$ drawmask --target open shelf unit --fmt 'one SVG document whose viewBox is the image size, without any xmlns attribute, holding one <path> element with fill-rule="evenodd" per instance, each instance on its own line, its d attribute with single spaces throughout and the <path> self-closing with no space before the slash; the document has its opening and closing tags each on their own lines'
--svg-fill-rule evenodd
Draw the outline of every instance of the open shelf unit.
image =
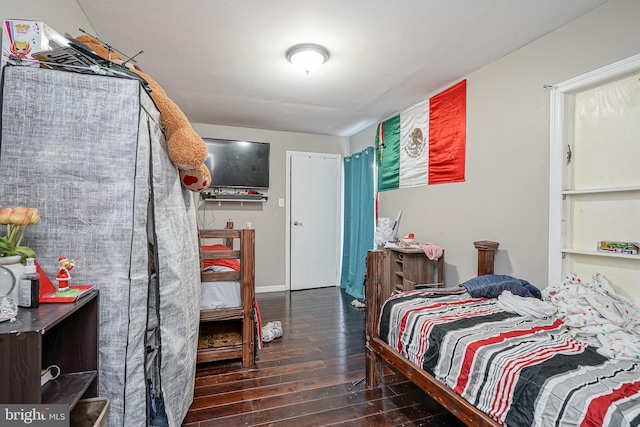
<svg viewBox="0 0 640 427">
<path fill-rule="evenodd" d="M 616 289 L 633 300 L 640 296 L 636 286 L 639 277 L 640 255 L 601 251 L 597 250 L 600 241 L 640 242 L 640 224 L 636 218 L 640 208 L 640 179 L 635 169 L 640 149 L 637 143 L 640 112 L 633 102 L 640 94 L 637 83 L 640 73 L 640 54 L 629 58 L 582 75 L 553 86 L 551 96 L 550 190 L 549 211 L 549 284 L 556 284 L 570 273 L 575 273 L 584 281 L 589 281 L 596 272 L 605 276 Z"/>
<path fill-rule="evenodd" d="M 42 304 L 37 308 L 32 309 L 20 308 L 15 323 L 6 322 L 0 323 L 0 384 L 0 403 L 30 404 L 67 404 L 72 409 L 81 398 L 96 397 L 98 386 L 98 291 L 94 290 L 74 303 L 64 303 Z M 61 375 L 41 387 L 40 380 L 40 371 L 52 365 L 59 366 Z"/>
</svg>

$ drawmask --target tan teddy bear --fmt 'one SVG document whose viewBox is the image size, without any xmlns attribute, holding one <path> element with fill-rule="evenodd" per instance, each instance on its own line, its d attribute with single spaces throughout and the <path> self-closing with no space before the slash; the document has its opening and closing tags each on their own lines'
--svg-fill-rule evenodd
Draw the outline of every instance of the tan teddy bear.
<svg viewBox="0 0 640 427">
<path fill-rule="evenodd" d="M 153 78 L 141 71 L 138 67 L 127 64 L 127 67 L 145 80 L 151 90 L 150 95 L 161 114 L 161 122 L 164 130 L 169 158 L 179 169 L 181 183 L 190 190 L 196 192 L 201 192 L 208 188 L 211 180 L 210 172 L 204 164 L 209 152 L 205 142 L 193 129 L 188 120 L 178 105 L 170 99 L 164 90 Z M 98 40 L 88 35 L 82 35 L 75 39 L 84 44 L 99 56 L 116 64 L 121 64 L 125 61 L 115 52 L 109 50 Z"/>
</svg>

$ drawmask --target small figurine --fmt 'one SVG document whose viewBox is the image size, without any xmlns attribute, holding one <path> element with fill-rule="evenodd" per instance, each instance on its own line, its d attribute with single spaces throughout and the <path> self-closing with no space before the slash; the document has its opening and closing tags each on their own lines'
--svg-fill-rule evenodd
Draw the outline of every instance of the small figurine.
<svg viewBox="0 0 640 427">
<path fill-rule="evenodd" d="M 27 41 L 17 40 L 12 43 L 10 49 L 11 53 L 20 59 L 27 59 L 31 51 L 31 44 Z"/>
<path fill-rule="evenodd" d="M 58 292 L 65 292 L 69 290 L 69 285 L 70 275 L 69 271 L 72 270 L 76 263 L 74 260 L 69 261 L 66 257 L 60 257 L 58 261 L 60 265 L 60 270 L 56 277 L 58 284 Z"/>
</svg>

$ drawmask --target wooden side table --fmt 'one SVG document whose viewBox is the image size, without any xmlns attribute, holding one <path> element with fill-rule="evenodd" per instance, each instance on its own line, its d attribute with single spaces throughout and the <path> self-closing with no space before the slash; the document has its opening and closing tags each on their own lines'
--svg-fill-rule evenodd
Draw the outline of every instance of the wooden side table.
<svg viewBox="0 0 640 427">
<path fill-rule="evenodd" d="M 405 291 L 412 290 L 419 286 L 430 287 L 444 287 L 444 250 L 442 256 L 436 260 L 431 260 L 427 257 L 422 249 L 397 247 L 385 248 L 385 257 L 387 261 L 385 271 L 385 279 L 390 281 L 392 290 Z"/>
</svg>

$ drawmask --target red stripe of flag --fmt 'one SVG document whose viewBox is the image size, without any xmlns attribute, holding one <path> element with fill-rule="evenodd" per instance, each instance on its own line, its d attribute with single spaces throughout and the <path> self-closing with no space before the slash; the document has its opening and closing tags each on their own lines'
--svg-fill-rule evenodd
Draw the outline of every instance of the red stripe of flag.
<svg viewBox="0 0 640 427">
<path fill-rule="evenodd" d="M 452 182 L 463 182 L 465 178 L 466 134 L 466 79 L 430 98 L 429 125 L 429 149 L 428 184 L 434 184 Z"/>
</svg>

